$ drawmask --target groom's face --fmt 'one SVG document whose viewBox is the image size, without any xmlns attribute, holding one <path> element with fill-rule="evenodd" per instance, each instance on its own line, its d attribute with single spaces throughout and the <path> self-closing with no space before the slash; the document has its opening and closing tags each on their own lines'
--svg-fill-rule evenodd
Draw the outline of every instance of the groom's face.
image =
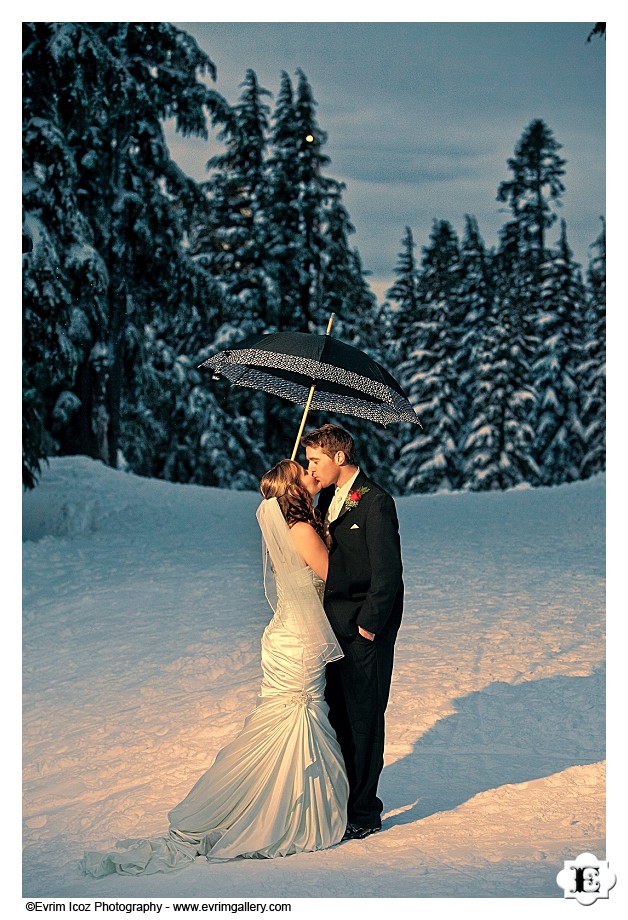
<svg viewBox="0 0 628 920">
<path fill-rule="evenodd" d="M 344 460 L 344 454 L 339 452 L 333 457 L 329 457 L 320 447 L 306 447 L 306 455 L 308 462 L 308 471 L 320 484 L 323 489 L 337 483 L 342 467 Z"/>
<path fill-rule="evenodd" d="M 301 482 L 313 499 L 320 492 L 322 487 L 319 481 L 312 476 L 308 470 L 302 467 L 302 473 Z"/>
</svg>

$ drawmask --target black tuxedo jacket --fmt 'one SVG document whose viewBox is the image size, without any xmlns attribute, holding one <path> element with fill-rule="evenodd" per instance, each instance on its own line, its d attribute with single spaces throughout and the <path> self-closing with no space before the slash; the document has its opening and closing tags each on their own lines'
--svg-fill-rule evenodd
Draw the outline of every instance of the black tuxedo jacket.
<svg viewBox="0 0 628 920">
<path fill-rule="evenodd" d="M 393 498 L 360 471 L 350 491 L 364 487 L 368 489 L 354 508 L 348 509 L 343 506 L 339 516 L 329 527 L 331 541 L 328 578 L 326 583 L 324 607 L 333 629 L 339 637 L 350 637 L 356 634 L 359 626 L 376 634 L 376 638 L 388 636 L 394 639 L 401 620 L 403 604 L 402 566 L 398 520 Z M 330 486 L 319 493 L 318 509 L 324 517 L 333 497 L 335 486 Z"/>
</svg>

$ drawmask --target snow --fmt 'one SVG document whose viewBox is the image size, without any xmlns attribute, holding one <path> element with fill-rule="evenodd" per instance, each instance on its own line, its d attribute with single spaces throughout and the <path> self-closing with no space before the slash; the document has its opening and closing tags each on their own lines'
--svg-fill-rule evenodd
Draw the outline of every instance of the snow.
<svg viewBox="0 0 628 920">
<path fill-rule="evenodd" d="M 452 898 L 537 900 L 563 898 L 555 877 L 565 861 L 587 851 L 612 862 L 614 854 L 605 855 L 605 476 L 549 488 L 483 493 L 442 493 L 398 498 L 407 597 L 388 712 L 386 762 L 379 789 L 385 805 L 382 833 L 325 851 L 273 860 L 238 860 L 217 866 L 200 859 L 190 868 L 170 876 L 83 878 L 76 864 L 85 849 L 105 849 L 121 838 L 162 833 L 167 814 L 237 731 L 254 704 L 260 677 L 259 642 L 270 613 L 262 591 L 260 538 L 255 518 L 258 494 L 144 479 L 83 457 L 51 459 L 37 488 L 23 496 L 23 676 L 24 822 L 23 895 L 30 898 L 203 899 L 222 897 L 322 899 L 398 899 L 399 909 L 422 899 Z"/>
</svg>

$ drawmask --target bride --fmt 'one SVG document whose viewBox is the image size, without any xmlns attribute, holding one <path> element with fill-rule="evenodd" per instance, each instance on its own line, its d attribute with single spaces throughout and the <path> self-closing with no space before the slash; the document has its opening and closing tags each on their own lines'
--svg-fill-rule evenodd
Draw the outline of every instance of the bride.
<svg viewBox="0 0 628 920">
<path fill-rule="evenodd" d="M 120 841 L 112 852 L 86 852 L 80 863 L 83 872 L 96 878 L 115 873 L 131 875 L 173 871 L 192 864 L 198 855 L 223 860 L 239 857 L 277 857 L 329 847 L 339 842 L 345 833 L 348 786 L 341 750 L 328 720 L 328 707 L 324 700 L 326 663 L 343 656 L 320 603 L 329 565 L 324 529 L 312 500 L 321 487 L 296 461 L 283 460 L 264 475 L 259 486 L 264 497 L 256 513 L 262 535 L 265 592 L 275 614 L 262 635 L 262 682 L 255 710 L 247 718 L 239 735 L 219 753 L 212 765 L 168 816 L 170 827 L 166 836 Z"/>
</svg>

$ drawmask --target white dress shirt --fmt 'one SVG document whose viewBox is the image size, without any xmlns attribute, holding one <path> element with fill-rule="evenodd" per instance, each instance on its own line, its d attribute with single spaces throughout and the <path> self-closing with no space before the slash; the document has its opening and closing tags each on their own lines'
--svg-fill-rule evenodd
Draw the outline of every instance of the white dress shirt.
<svg viewBox="0 0 628 920">
<path fill-rule="evenodd" d="M 328 524 L 336 520 L 339 515 L 346 500 L 350 492 L 354 482 L 360 471 L 359 467 L 353 476 L 341 487 L 336 486 L 334 495 L 331 502 L 326 516 L 326 520 Z"/>
</svg>

